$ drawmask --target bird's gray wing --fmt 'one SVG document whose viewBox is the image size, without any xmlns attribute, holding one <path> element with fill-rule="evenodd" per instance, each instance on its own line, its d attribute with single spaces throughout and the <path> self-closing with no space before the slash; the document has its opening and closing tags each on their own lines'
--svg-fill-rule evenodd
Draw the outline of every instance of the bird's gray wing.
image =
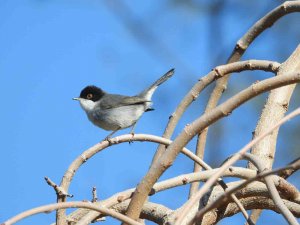
<svg viewBox="0 0 300 225">
<path fill-rule="evenodd" d="M 145 97 L 133 96 L 127 96 L 119 95 L 110 94 L 103 96 L 102 100 L 101 98 L 100 107 L 102 109 L 106 109 L 117 108 L 123 106 L 134 105 L 139 104 L 143 104 L 149 101 L 144 98 Z"/>
</svg>

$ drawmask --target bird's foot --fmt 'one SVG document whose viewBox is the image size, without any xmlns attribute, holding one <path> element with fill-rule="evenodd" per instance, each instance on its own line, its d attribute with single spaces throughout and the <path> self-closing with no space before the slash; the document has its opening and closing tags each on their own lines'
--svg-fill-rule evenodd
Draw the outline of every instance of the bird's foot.
<svg viewBox="0 0 300 225">
<path fill-rule="evenodd" d="M 111 135 L 109 135 L 103 139 L 103 141 L 107 141 L 109 144 L 110 146 L 112 144 Z"/>
<path fill-rule="evenodd" d="M 132 144 L 133 143 L 133 139 L 135 134 L 134 132 L 129 133 L 133 136 L 132 137 L 129 141 L 129 144 Z"/>
</svg>

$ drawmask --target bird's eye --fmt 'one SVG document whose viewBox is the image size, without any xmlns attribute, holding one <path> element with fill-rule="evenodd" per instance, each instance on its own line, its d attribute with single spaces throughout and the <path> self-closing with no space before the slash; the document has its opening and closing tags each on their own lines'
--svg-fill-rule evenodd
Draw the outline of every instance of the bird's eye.
<svg viewBox="0 0 300 225">
<path fill-rule="evenodd" d="M 89 99 L 89 100 L 93 98 L 93 94 L 89 93 L 88 95 L 87 93 L 87 99 Z"/>
</svg>

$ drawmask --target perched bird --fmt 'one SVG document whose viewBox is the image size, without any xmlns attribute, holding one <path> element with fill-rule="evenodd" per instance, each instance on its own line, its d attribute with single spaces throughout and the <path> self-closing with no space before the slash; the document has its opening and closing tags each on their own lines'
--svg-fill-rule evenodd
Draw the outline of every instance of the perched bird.
<svg viewBox="0 0 300 225">
<path fill-rule="evenodd" d="M 76 98 L 73 98 L 73 100 L 78 100 L 82 108 L 86 113 L 89 120 L 95 125 L 105 130 L 112 131 L 105 139 L 108 140 L 116 131 L 130 127 L 132 127 L 131 132 L 134 135 L 134 128 L 137 122 L 144 112 L 154 110 L 151 107 L 152 103 L 151 98 L 153 94 L 157 87 L 171 77 L 174 73 L 174 69 L 171 69 L 154 83 L 139 94 L 134 96 L 127 96 L 114 94 L 110 94 L 95 86 L 88 86 L 83 89 L 80 94 L 80 97 Z"/>
</svg>

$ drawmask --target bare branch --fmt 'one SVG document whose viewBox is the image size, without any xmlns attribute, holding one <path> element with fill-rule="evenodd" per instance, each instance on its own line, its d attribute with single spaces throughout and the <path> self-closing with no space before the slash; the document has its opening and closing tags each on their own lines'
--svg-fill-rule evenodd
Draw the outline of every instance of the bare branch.
<svg viewBox="0 0 300 225">
<path fill-rule="evenodd" d="M 273 61 L 261 60 L 248 60 L 246 61 L 238 62 L 219 66 L 215 68 L 209 73 L 200 79 L 191 89 L 182 100 L 170 117 L 169 121 L 163 135 L 163 137 L 170 139 L 179 120 L 188 107 L 199 95 L 205 88 L 215 80 L 234 72 L 240 72 L 248 70 L 262 70 L 271 72 L 276 73 L 280 65 L 279 63 Z M 152 162 L 152 163 L 161 156 L 165 150 L 165 146 L 160 145 L 157 150 Z"/>
<path fill-rule="evenodd" d="M 50 178 L 46 177 L 44 177 L 44 178 L 49 186 L 53 187 L 58 197 L 59 196 L 64 196 L 71 197 L 72 199 L 73 195 L 69 194 L 62 188 L 53 182 Z"/>
<path fill-rule="evenodd" d="M 171 166 L 176 157 L 184 146 L 197 134 L 205 128 L 219 119 L 231 113 L 236 108 L 248 100 L 266 91 L 286 85 L 299 82 L 300 80 L 300 74 L 292 74 L 294 75 L 269 78 L 252 85 L 249 88 L 245 89 L 214 109 L 209 113 L 207 113 L 197 119 L 192 123 L 186 126 L 184 129 L 174 141 L 167 149 L 157 162 L 153 164 L 146 175 L 137 187 L 128 209 L 127 215 L 134 219 L 138 219 L 141 208 L 145 201 L 154 184 L 167 168 Z"/>
<path fill-rule="evenodd" d="M 237 207 L 235 203 L 229 203 L 229 204 L 223 207 L 213 209 L 213 210 L 205 214 L 205 215 L 203 219 L 202 224 L 209 224 L 213 225 L 218 223 L 217 222 L 224 218 L 232 216 L 240 212 L 238 207 Z M 279 213 L 277 206 L 274 204 L 273 200 L 268 198 L 267 196 L 258 198 L 255 196 L 256 197 L 252 197 L 244 198 L 240 199 L 241 202 L 246 209 L 246 210 L 259 209 L 268 209 L 276 212 Z M 300 205 L 286 200 L 283 200 L 288 209 L 292 212 L 295 216 L 300 217 Z M 188 223 L 184 223 L 181 225 L 183 225 Z"/>
<path fill-rule="evenodd" d="M 272 125 L 280 120 L 284 115 L 288 109 L 289 102 L 294 89 L 295 89 L 295 84 L 294 84 L 271 91 L 266 104 L 264 108 L 257 126 L 255 132 L 254 137 L 258 136 L 262 133 L 269 129 Z M 266 138 L 261 142 L 254 146 L 251 152 L 252 154 L 257 155 L 264 160 L 269 169 L 271 168 L 273 163 L 276 147 L 277 138 L 279 129 L 276 129 L 270 136 Z M 289 58 L 281 65 L 279 69 L 278 76 L 285 76 L 289 73 L 300 71 L 300 44 Z"/>
<path fill-rule="evenodd" d="M 268 190 L 263 186 L 257 184 L 259 183 L 255 183 L 251 186 L 247 186 L 247 189 L 240 191 L 239 190 L 251 182 L 258 180 L 265 176 L 272 174 L 275 174 L 282 171 L 291 169 L 296 170 L 300 167 L 299 161 L 282 168 L 277 169 L 272 171 L 264 172 L 257 175 L 256 171 L 244 168 L 236 167 L 231 167 L 224 172 L 223 177 L 235 177 L 245 179 L 248 181 L 244 182 L 235 182 L 240 185 L 233 186 L 232 184 L 228 184 L 229 188 L 224 192 L 222 186 L 217 186 L 222 189 L 217 192 L 224 195 L 221 199 L 227 199 L 228 203 L 230 200 L 229 195 L 237 191 L 237 197 L 249 197 L 249 193 L 251 196 L 256 195 L 263 192 L 267 193 L 263 196 L 268 196 Z M 154 185 L 150 195 L 172 188 L 183 185 L 198 181 L 206 181 L 214 174 L 218 171 L 218 167 L 214 169 L 195 173 L 184 174 L 164 181 L 159 182 Z M 77 225 L 85 224 L 89 223 L 98 217 L 99 213 L 92 211 L 88 213 L 86 210 L 85 212 L 81 209 L 71 213 L 68 217 L 68 221 L 76 221 L 80 220 Z M 118 193 L 108 199 L 102 201 L 95 204 L 98 204 L 109 208 L 130 198 L 135 189 L 130 189 L 119 193 Z M 276 187 L 283 193 L 285 198 L 288 199 L 299 202 L 299 193 L 295 194 L 295 190 L 288 191 L 289 187 L 288 188 L 289 184 L 282 185 L 285 180 L 278 178 L 278 182 L 275 183 Z M 216 193 L 213 198 L 218 199 Z M 217 205 L 213 205 L 212 209 Z M 264 191 L 260 188 L 265 188 Z"/>
<path fill-rule="evenodd" d="M 243 156 L 249 149 L 268 135 L 273 132 L 273 130 L 280 126 L 286 122 L 290 119 L 300 114 L 300 108 L 297 109 L 285 117 L 272 127 L 266 132 L 262 134 L 258 137 L 254 139 L 245 146 L 240 150 L 232 157 L 221 166 L 218 172 L 209 179 L 202 187 L 193 198 L 189 200 L 189 202 L 184 209 L 182 209 L 180 213 L 177 221 L 176 224 L 179 224 L 186 214 L 188 209 L 205 194 L 208 190 L 216 181 L 222 174 L 225 170 L 238 160 L 242 158 Z"/>
<path fill-rule="evenodd" d="M 298 223 L 296 219 L 293 215 L 284 204 L 284 203 L 279 194 L 276 188 L 273 180 L 273 176 L 265 176 L 264 179 L 269 191 L 270 195 L 272 198 L 274 202 L 274 203 L 278 208 L 280 212 L 285 218 L 290 225 L 298 225 Z M 249 154 L 245 153 L 243 157 L 247 159 L 258 168 L 259 172 L 262 172 L 269 168 L 268 167 L 268 166 L 257 157 L 254 155 Z"/>
<path fill-rule="evenodd" d="M 286 1 L 281 5 L 277 7 L 271 11 L 259 20 L 238 40 L 234 49 L 231 55 L 227 61 L 229 63 L 239 61 L 252 42 L 264 31 L 268 28 L 272 26 L 276 21 L 287 14 L 300 11 L 300 1 Z M 214 89 L 211 94 L 210 98 L 206 107 L 205 112 L 206 113 L 216 107 L 221 97 L 227 86 L 229 76 L 227 76 L 218 80 Z M 197 149 L 196 154 L 199 156 L 204 155 L 204 151 L 206 143 L 206 139 L 208 131 L 208 127 L 202 131 L 198 138 L 197 145 Z M 194 185 L 191 195 L 193 194 L 195 189 L 197 189 L 198 185 Z M 195 165 L 196 171 L 200 169 Z"/>
<path fill-rule="evenodd" d="M 141 218 L 149 220 L 158 224 L 164 224 L 165 222 L 165 218 L 166 218 L 174 211 L 160 204 L 153 203 L 151 202 L 147 202 L 143 207 L 143 209 L 141 213 Z M 129 204 L 129 200 L 127 200 L 123 202 L 112 207 L 112 209 L 113 209 L 123 214 L 125 213 Z"/>
<path fill-rule="evenodd" d="M 170 145 L 171 141 L 167 139 L 152 135 L 140 134 L 135 134 L 133 137 L 131 134 L 127 134 L 110 139 L 110 141 L 103 141 L 86 150 L 78 157 L 73 161 L 65 173 L 63 177 L 61 182 L 60 187 L 56 187 L 60 190 L 64 190 L 65 193 L 67 193 L 71 182 L 76 172 L 82 164 L 86 163 L 89 159 L 99 152 L 112 145 L 118 144 L 126 142 L 137 141 L 145 141 L 154 142 L 166 145 Z M 184 147 L 181 152 L 205 168 L 210 167 L 206 163 L 189 150 Z M 58 210 L 57 215 L 57 221 L 65 221 L 65 209 L 61 210 Z M 58 195 L 58 202 L 66 202 L 66 195 Z"/>
<path fill-rule="evenodd" d="M 256 182 L 255 181 L 267 176 L 285 171 L 290 169 L 297 170 L 300 168 L 300 160 L 299 160 L 282 168 L 275 169 L 271 171 L 264 171 L 260 173 L 256 176 L 245 180 L 241 182 L 234 182 L 237 184 L 233 186 L 229 185 L 230 186 L 225 192 L 221 192 L 219 189 L 216 194 L 213 190 L 214 195 L 213 196 L 213 202 L 202 209 L 197 213 L 195 220 L 199 220 L 203 215 L 208 212 L 215 208 L 219 208 L 220 204 L 223 204 L 230 195 L 231 193 L 235 193 L 239 198 L 243 198 L 251 196 L 257 196 L 261 194 L 257 194 L 262 192 L 262 187 L 265 188 L 265 186 L 261 186 L 260 183 Z M 284 179 L 277 177 L 275 184 L 277 188 L 280 192 L 282 197 L 293 201 L 300 204 L 300 194 L 298 190 L 294 187 L 289 184 L 281 185 L 286 182 Z M 266 195 L 262 196 L 269 197 L 268 191 L 269 190 L 265 189 Z M 247 190 L 252 190 L 252 193 L 247 194 Z M 241 189 L 247 186 L 247 189 Z M 254 190 L 256 193 L 253 193 Z"/>
<path fill-rule="evenodd" d="M 127 223 L 133 225 L 142 225 L 141 223 L 137 222 L 122 214 L 110 209 L 88 202 L 66 202 L 62 203 L 58 203 L 46 205 L 31 209 L 21 213 L 3 223 L 2 225 L 10 225 L 15 223 L 27 217 L 40 213 L 48 213 L 58 209 L 67 208 L 84 208 L 96 211 L 115 218 L 119 220 Z"/>
</svg>

